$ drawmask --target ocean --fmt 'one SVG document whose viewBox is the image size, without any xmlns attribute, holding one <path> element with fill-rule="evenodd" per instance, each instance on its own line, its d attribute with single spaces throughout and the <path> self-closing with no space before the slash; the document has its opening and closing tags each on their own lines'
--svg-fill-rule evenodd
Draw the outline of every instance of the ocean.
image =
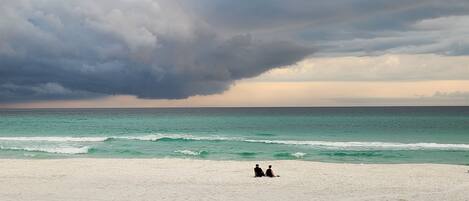
<svg viewBox="0 0 469 201">
<path fill-rule="evenodd" d="M 38 159 L 59 158 L 185 158 L 215 160 L 300 160 L 345 163 L 424 163 L 469 164 L 469 107 L 314 107 L 310 108 L 150 108 L 128 109 L 0 109 L 0 158 Z"/>
</svg>

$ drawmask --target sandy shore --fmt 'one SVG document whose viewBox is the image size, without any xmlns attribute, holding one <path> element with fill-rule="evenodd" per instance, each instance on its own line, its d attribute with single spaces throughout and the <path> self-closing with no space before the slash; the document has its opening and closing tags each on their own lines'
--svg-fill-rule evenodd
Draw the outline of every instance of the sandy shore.
<svg viewBox="0 0 469 201">
<path fill-rule="evenodd" d="M 278 178 L 252 178 L 254 162 L 190 160 L 178 159 L 71 159 L 49 160 L 19 160 L 1 159 L 0 164 L 0 200 L 5 201 L 21 200 L 42 201 L 56 201 L 79 200 L 87 201 L 104 200 L 134 201 L 147 200 L 267 200 L 383 200 L 469 200 L 469 167 L 453 165 L 419 164 L 380 165 L 340 164 L 294 161 L 281 161 L 259 162 L 263 168 L 270 164 L 274 165 L 274 170 L 282 176 Z"/>
</svg>

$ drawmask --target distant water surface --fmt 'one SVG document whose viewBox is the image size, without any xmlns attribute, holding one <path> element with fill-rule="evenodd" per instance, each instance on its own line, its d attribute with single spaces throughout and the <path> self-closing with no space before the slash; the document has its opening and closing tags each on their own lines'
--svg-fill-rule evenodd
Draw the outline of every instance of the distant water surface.
<svg viewBox="0 0 469 201">
<path fill-rule="evenodd" d="M 125 158 L 192 158 L 218 160 L 267 160 L 280 159 L 356 163 L 430 163 L 469 164 L 469 107 L 331 107 L 329 108 L 188 108 L 94 109 L 0 109 L 0 158 L 60 158 L 83 157 Z"/>
</svg>

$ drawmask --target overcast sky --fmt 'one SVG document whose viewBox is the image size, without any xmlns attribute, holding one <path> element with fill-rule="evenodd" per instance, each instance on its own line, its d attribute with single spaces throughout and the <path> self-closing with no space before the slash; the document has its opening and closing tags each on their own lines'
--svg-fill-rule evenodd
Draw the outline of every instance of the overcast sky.
<svg viewBox="0 0 469 201">
<path fill-rule="evenodd" d="M 25 0 L 0 0 L 0 107 L 144 107 L 189 106 L 341 106 L 364 105 L 469 105 L 469 1 L 465 0 L 331 0 L 327 1 L 307 0 L 259 0 L 243 1 L 221 0 Z"/>
</svg>

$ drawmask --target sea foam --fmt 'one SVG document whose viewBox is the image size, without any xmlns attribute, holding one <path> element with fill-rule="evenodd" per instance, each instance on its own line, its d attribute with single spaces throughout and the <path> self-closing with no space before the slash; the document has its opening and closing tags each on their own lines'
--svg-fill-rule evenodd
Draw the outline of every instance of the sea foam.
<svg viewBox="0 0 469 201">
<path fill-rule="evenodd" d="M 0 146 L 0 149 L 3 150 L 24 151 L 33 152 L 57 153 L 55 154 L 87 154 L 90 148 L 86 146 L 82 147 L 4 147 Z"/>
<path fill-rule="evenodd" d="M 199 152 L 188 150 L 177 150 L 173 152 L 180 153 L 186 155 L 197 156 L 201 154 L 203 152 Z"/>
<path fill-rule="evenodd" d="M 213 136 L 197 136 L 182 134 L 150 134 L 152 135 L 134 136 L 114 136 L 109 138 L 114 139 L 134 140 L 147 141 L 157 141 L 165 139 L 179 140 L 177 139 L 184 140 L 205 141 L 227 141 L 242 140 L 242 138 L 229 137 Z"/>
<path fill-rule="evenodd" d="M 256 139 L 248 139 L 240 137 L 208 136 L 196 136 L 185 134 L 152 134 L 148 135 L 124 136 L 111 136 L 89 137 L 74 137 L 66 136 L 62 137 L 50 136 L 22 137 L 0 137 L 0 141 L 30 141 L 67 142 L 103 142 L 114 139 L 121 140 L 153 141 L 158 141 L 167 139 L 170 140 L 205 141 L 232 141 L 253 143 L 274 144 L 297 145 L 304 145 L 319 149 L 359 150 L 469 150 L 469 144 L 458 144 L 436 143 L 427 142 L 415 143 L 383 142 L 354 142 L 324 141 L 278 140 Z"/>
<path fill-rule="evenodd" d="M 291 155 L 297 158 L 302 158 L 307 154 L 302 152 L 301 152 L 297 152 L 292 154 Z"/>
<path fill-rule="evenodd" d="M 236 138 L 216 136 L 197 136 L 181 134 L 149 134 L 151 135 L 129 136 L 114 136 L 92 137 L 82 137 L 60 136 L 62 137 L 54 136 L 46 136 L 24 137 L 0 137 L 0 141 L 36 141 L 59 142 L 102 142 L 107 141 L 112 139 L 125 140 L 153 141 L 157 141 L 165 139 L 171 139 L 175 140 L 179 139 L 183 140 L 208 141 L 224 141 L 241 140 L 241 138 Z"/>
<path fill-rule="evenodd" d="M 424 150 L 428 149 L 435 150 L 469 150 L 469 144 L 451 144 L 429 143 L 405 143 L 383 142 L 343 142 L 321 141 L 306 141 L 284 140 L 243 140 L 246 142 L 257 143 L 276 144 L 299 145 L 307 145 L 312 146 L 316 148 L 333 149 L 354 150 Z"/>
<path fill-rule="evenodd" d="M 0 137 L 0 141 L 39 141 L 58 142 L 101 142 L 105 141 L 109 139 L 108 137 L 55 137 L 49 136 L 51 137 Z"/>
</svg>

